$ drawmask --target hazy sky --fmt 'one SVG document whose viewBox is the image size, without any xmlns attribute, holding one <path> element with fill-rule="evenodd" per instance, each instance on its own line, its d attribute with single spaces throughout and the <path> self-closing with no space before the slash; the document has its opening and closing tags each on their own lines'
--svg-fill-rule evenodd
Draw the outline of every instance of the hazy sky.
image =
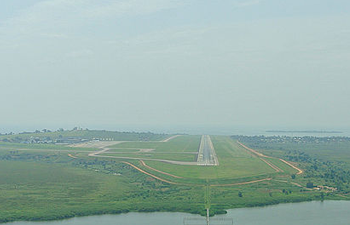
<svg viewBox="0 0 350 225">
<path fill-rule="evenodd" d="M 350 0 L 7 0 L 0 2 L 0 126 L 34 127 L 101 126 L 115 127 L 128 125 L 139 126 L 245 126 L 326 128 L 331 127 L 350 127 Z"/>
</svg>

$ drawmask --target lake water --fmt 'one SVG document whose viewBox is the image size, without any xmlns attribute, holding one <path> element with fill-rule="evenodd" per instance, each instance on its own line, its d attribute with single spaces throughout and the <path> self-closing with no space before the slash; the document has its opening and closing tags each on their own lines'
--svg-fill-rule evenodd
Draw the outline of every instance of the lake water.
<svg viewBox="0 0 350 225">
<path fill-rule="evenodd" d="M 227 218 L 233 218 L 233 225 L 308 225 L 312 224 L 323 225 L 350 225 L 350 201 L 330 201 L 318 202 L 313 202 L 282 204 L 264 207 L 235 209 L 228 210 L 228 214 L 213 217 L 212 225 L 218 224 L 222 224 L 218 219 Z M 5 225 L 97 225 L 182 225 L 184 218 L 201 218 L 203 221 L 192 221 L 192 224 L 205 225 L 205 221 L 203 217 L 184 213 L 127 213 L 127 214 L 81 217 L 61 221 L 43 222 L 20 222 L 8 223 Z"/>
</svg>

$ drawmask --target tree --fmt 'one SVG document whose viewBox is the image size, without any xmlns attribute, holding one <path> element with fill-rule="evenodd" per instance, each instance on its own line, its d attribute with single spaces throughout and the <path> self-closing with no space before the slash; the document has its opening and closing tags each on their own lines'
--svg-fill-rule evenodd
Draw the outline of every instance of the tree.
<svg viewBox="0 0 350 225">
<path fill-rule="evenodd" d="M 241 191 L 238 192 L 238 197 L 243 197 L 243 195 Z"/>
<path fill-rule="evenodd" d="M 308 188 L 313 188 L 314 186 L 313 182 L 308 182 L 306 186 Z"/>
<path fill-rule="evenodd" d="M 294 175 L 293 173 L 291 176 L 292 179 L 295 179 L 296 177 L 295 173 Z"/>
</svg>

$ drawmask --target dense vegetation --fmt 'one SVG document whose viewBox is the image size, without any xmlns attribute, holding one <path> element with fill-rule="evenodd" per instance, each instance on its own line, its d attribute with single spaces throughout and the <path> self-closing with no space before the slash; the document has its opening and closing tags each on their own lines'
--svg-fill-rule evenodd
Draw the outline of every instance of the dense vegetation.
<svg viewBox="0 0 350 225">
<path fill-rule="evenodd" d="M 179 211 L 197 213 L 202 211 L 203 194 L 202 187 L 185 187 L 170 185 L 156 180 L 134 170 L 127 165 L 113 161 L 90 159 L 74 160 L 63 155 L 51 154 L 45 156 L 34 154 L 10 154 L 2 154 L 0 162 L 0 222 L 5 222 L 17 220 L 44 220 L 59 219 L 92 214 L 119 213 L 131 211 L 145 212 L 156 211 Z"/>
<path fill-rule="evenodd" d="M 234 136 L 231 138 L 238 139 L 253 148 L 258 149 L 270 155 L 281 157 L 289 161 L 296 162 L 304 168 L 305 172 L 303 178 L 316 186 L 320 186 L 322 188 L 326 187 L 330 189 L 336 188 L 339 193 L 347 194 L 350 193 L 350 138 L 346 137 L 298 137 L 276 136 L 272 137 L 258 136 L 251 137 L 243 136 Z"/>
</svg>

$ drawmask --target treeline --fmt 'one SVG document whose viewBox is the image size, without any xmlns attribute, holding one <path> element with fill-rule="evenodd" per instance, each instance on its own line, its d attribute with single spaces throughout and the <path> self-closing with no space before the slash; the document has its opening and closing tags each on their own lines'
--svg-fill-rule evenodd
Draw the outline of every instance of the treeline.
<svg viewBox="0 0 350 225">
<path fill-rule="evenodd" d="M 345 193 L 350 193 L 350 171 L 346 167 L 345 162 L 324 161 L 321 159 L 313 158 L 309 155 L 303 152 L 299 151 L 289 151 L 285 153 L 284 158 L 290 161 L 304 163 L 305 167 L 305 172 L 304 177 L 309 179 L 320 178 L 324 181 L 324 186 L 332 186 L 336 187 L 338 191 L 341 191 Z"/>
<path fill-rule="evenodd" d="M 251 136 L 235 135 L 230 137 L 233 139 L 240 140 L 240 141 L 249 143 L 253 145 L 256 144 L 256 145 L 260 145 L 264 143 L 285 143 L 283 144 L 294 143 L 304 144 L 307 143 L 319 144 L 326 143 L 339 143 L 350 142 L 350 137 L 323 137 L 305 136 L 301 137 L 281 136 L 266 136 L 262 135 L 256 136 Z"/>
<path fill-rule="evenodd" d="M 157 134 L 149 132 L 121 132 L 117 131 L 95 130 L 82 129 L 64 130 L 58 130 L 53 132 L 48 130 L 44 129 L 44 131 L 26 132 L 18 134 L 8 133 L 10 134 L 0 136 L 0 141 L 14 143 L 24 143 L 28 144 L 33 143 L 77 143 L 81 142 L 94 140 L 115 141 L 159 141 L 170 136 L 167 134 Z"/>
</svg>

